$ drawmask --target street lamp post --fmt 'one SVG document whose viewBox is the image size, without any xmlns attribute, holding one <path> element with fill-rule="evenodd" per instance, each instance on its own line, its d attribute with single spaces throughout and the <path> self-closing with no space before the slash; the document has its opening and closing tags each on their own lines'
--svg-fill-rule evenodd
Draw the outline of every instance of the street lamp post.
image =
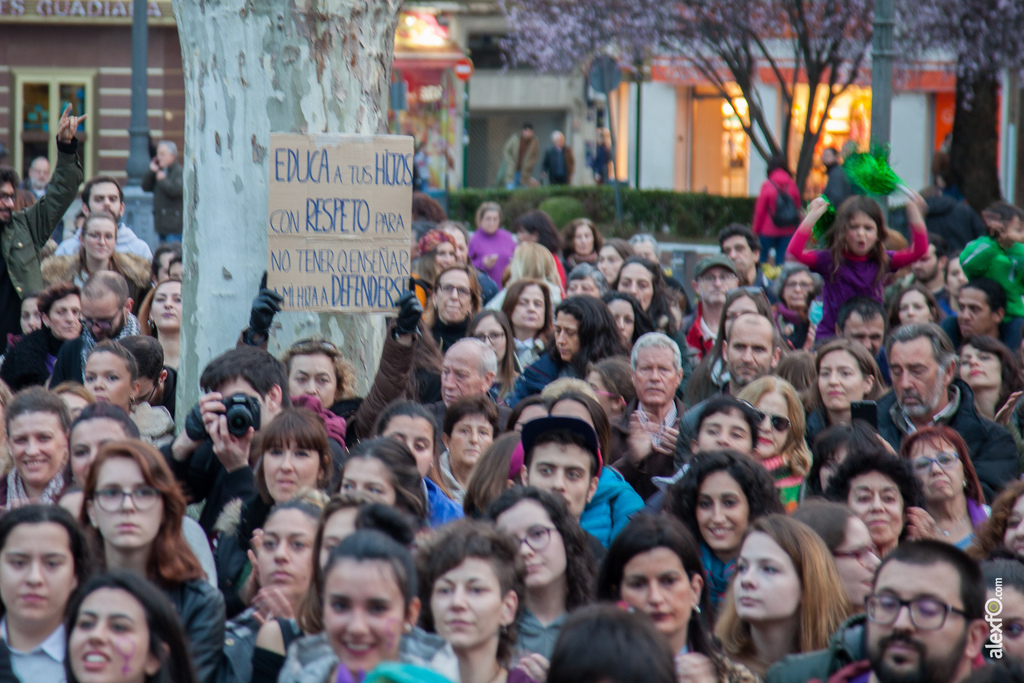
<svg viewBox="0 0 1024 683">
<path fill-rule="evenodd" d="M 891 137 L 891 112 L 894 50 L 893 43 L 893 34 L 895 21 L 894 0 L 876 0 L 874 17 L 872 49 L 872 78 L 871 145 L 889 145 Z"/>
<path fill-rule="evenodd" d="M 150 164 L 149 149 L 149 134 L 147 114 L 148 8 L 147 0 L 133 0 L 133 16 L 131 40 L 131 93 L 129 135 L 129 155 L 126 165 L 127 181 L 124 190 L 125 211 L 124 222 L 132 228 L 138 236 L 154 247 L 157 243 L 152 212 L 152 195 L 141 190 L 141 182 Z"/>
</svg>

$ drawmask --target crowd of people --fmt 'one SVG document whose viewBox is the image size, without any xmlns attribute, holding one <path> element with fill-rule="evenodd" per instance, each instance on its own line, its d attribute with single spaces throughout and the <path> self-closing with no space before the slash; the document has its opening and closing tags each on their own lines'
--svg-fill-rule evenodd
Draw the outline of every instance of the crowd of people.
<svg viewBox="0 0 1024 683">
<path fill-rule="evenodd" d="M 301 339 L 277 359 L 265 347 L 281 298 L 263 288 L 235 348 L 225 349 L 203 369 L 198 405 L 175 406 L 180 327 L 183 312 L 181 244 L 169 241 L 145 258 L 122 238 L 124 206 L 117 181 L 99 176 L 83 184 L 84 220 L 70 256 L 39 257 L 82 181 L 73 117 L 64 115 L 58 133 L 59 155 L 47 190 L 19 207 L 16 173 L 0 168 L 0 322 L 5 351 L 0 369 L 3 435 L 0 489 L 0 681 L 232 683 L 264 682 L 453 681 L 464 683 L 805 682 L 1024 680 L 1024 413 L 1020 339 L 1024 318 L 1024 211 L 1003 203 L 982 214 L 988 231 L 955 254 L 929 224 L 926 200 L 908 192 L 903 244 L 875 200 L 855 193 L 840 203 L 831 232 L 814 241 L 812 227 L 827 206 L 816 198 L 793 231 L 764 229 L 772 214 L 719 232 L 720 251 L 697 262 L 691 285 L 697 299 L 664 268 L 653 237 L 608 238 L 586 217 L 558 229 L 544 211 L 528 211 L 505 224 L 500 204 L 482 203 L 471 227 L 449 221 L 436 201 L 414 195 L 414 279 L 393 317 L 366 396 L 356 396 L 355 370 L 331 339 Z"/>
</svg>

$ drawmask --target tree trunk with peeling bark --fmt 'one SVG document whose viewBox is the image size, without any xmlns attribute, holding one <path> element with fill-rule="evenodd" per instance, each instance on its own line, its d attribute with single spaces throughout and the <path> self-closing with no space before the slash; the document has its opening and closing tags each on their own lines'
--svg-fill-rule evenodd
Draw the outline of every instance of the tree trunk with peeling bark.
<svg viewBox="0 0 1024 683">
<path fill-rule="evenodd" d="M 178 387 L 181 418 L 198 398 L 201 369 L 213 358 L 234 346 L 240 332 L 248 323 L 250 307 L 267 264 L 268 147 L 270 132 L 312 133 L 337 132 L 371 134 L 386 133 L 390 75 L 400 0 L 173 0 L 181 46 L 186 96 L 184 168 L 184 264 L 182 340 Z M 337 315 L 290 312 L 278 315 L 271 333 L 270 351 L 276 355 L 298 338 L 321 335 L 336 344 L 357 369 L 357 393 L 365 393 L 376 371 L 384 336 L 383 318 L 378 315 Z"/>
</svg>

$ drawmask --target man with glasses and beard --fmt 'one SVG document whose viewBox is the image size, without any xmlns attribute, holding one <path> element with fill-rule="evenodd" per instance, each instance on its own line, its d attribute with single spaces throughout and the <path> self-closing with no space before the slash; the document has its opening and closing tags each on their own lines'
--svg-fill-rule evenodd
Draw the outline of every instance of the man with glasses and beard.
<svg viewBox="0 0 1024 683">
<path fill-rule="evenodd" d="M 71 107 L 70 103 L 60 118 L 57 135 L 58 163 L 45 195 L 29 208 L 14 212 L 18 174 L 14 169 L 6 166 L 0 167 L 0 350 L 5 349 L 9 333 L 20 333 L 20 315 L 21 299 L 27 292 L 43 290 L 43 281 L 40 269 L 40 251 L 72 202 L 83 177 L 83 167 L 77 155 L 78 144 L 75 134 L 79 124 L 86 117 L 70 116 Z"/>
<path fill-rule="evenodd" d="M 872 592 L 866 599 L 866 615 L 852 616 L 833 636 L 828 650 L 787 657 L 770 669 L 765 676 L 765 683 L 787 683 L 791 681 L 827 681 L 834 683 L 960 683 L 970 675 L 988 637 L 989 625 L 985 620 L 986 584 L 977 564 L 963 552 L 947 543 L 927 540 L 902 543 L 886 557 L 876 572 Z"/>
<path fill-rule="evenodd" d="M 91 276 L 82 289 L 81 302 L 82 330 L 80 337 L 63 342 L 57 357 L 50 385 L 54 386 L 66 380 L 84 384 L 84 368 L 87 354 L 98 342 L 109 339 L 116 340 L 129 336 L 141 334 L 141 328 L 137 319 L 130 311 L 133 303 L 129 296 L 128 286 L 124 277 L 112 271 L 101 271 Z"/>
</svg>

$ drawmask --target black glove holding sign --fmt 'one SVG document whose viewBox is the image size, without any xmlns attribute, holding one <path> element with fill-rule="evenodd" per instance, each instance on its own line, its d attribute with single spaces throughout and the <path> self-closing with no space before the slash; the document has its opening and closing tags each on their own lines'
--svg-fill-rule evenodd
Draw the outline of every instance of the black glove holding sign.
<svg viewBox="0 0 1024 683">
<path fill-rule="evenodd" d="M 243 341 L 246 345 L 261 346 L 267 341 L 270 327 L 276 314 L 282 310 L 283 297 L 267 287 L 267 272 L 265 271 L 261 280 L 259 292 L 253 301 L 250 316 L 249 326 L 243 335 Z"/>
<path fill-rule="evenodd" d="M 399 310 L 396 321 L 396 335 L 418 334 L 418 326 L 423 313 L 423 308 L 418 299 L 413 291 L 407 291 L 398 301 Z"/>
</svg>

